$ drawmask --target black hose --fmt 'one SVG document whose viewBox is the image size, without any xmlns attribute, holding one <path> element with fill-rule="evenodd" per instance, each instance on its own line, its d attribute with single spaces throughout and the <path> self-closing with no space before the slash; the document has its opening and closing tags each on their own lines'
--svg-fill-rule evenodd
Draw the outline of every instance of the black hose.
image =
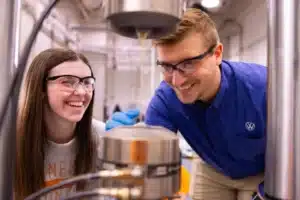
<svg viewBox="0 0 300 200">
<path fill-rule="evenodd" d="M 54 185 L 46 187 L 30 195 L 23 200 L 34 200 L 38 199 L 42 196 L 48 194 L 48 193 L 61 188 L 67 185 L 69 185 L 84 181 L 84 182 L 92 180 L 103 179 L 120 180 L 131 180 L 140 181 L 144 180 L 144 176 L 142 173 L 141 176 L 130 176 L 126 175 L 120 176 L 107 176 L 101 175 L 101 171 L 93 173 L 88 173 L 76 176 L 62 181 Z M 100 195 L 98 191 L 98 193 L 95 195 Z"/>
<path fill-rule="evenodd" d="M 80 175 L 60 182 L 60 183 L 50 186 L 44 188 L 30 195 L 23 200 L 35 200 L 40 198 L 41 196 L 46 194 L 50 192 L 60 188 L 66 185 L 72 184 L 83 181 L 99 179 L 101 176 L 98 174 L 100 173 L 90 173 L 88 174 Z"/>
</svg>

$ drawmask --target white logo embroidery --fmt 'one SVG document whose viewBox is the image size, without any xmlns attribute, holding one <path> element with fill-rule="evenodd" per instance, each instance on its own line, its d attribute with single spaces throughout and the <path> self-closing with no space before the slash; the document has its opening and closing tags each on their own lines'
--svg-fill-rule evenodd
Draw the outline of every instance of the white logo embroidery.
<svg viewBox="0 0 300 200">
<path fill-rule="evenodd" d="M 249 131 L 253 131 L 255 128 L 255 124 L 252 122 L 246 122 L 245 124 L 245 128 Z"/>
</svg>

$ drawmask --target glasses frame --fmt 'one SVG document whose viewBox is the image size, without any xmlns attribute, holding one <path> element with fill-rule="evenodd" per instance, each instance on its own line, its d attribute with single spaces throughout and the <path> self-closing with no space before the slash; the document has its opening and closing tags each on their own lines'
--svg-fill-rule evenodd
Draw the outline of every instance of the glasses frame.
<svg viewBox="0 0 300 200">
<path fill-rule="evenodd" d="M 216 45 L 213 45 L 205 52 L 197 56 L 190 58 L 185 59 L 181 61 L 176 64 L 166 63 L 168 62 L 162 62 L 157 60 L 156 63 L 159 66 L 165 69 L 167 67 L 171 70 L 172 71 L 165 70 L 164 72 L 172 74 L 174 70 L 176 70 L 182 73 L 185 73 L 184 69 L 178 67 L 178 65 L 179 65 L 185 62 L 190 61 L 197 60 L 199 61 L 205 58 L 208 54 L 212 53 L 215 48 L 218 45 L 214 44 Z M 162 67 L 165 66 L 167 66 L 166 67 Z"/>
<path fill-rule="evenodd" d="M 90 91 L 88 91 L 88 90 L 83 83 L 84 80 L 88 78 L 92 78 L 94 79 L 94 83 L 96 82 L 96 78 L 93 76 L 80 77 L 73 75 L 63 74 L 65 75 L 60 75 L 48 77 L 47 76 L 46 81 L 54 81 L 62 77 L 71 77 L 79 79 L 79 82 L 73 87 L 71 88 L 75 90 L 74 91 L 76 90 L 79 84 L 81 84 L 87 92 L 93 92 L 95 88 L 94 85 L 96 84 L 93 84 L 93 89 Z"/>
</svg>

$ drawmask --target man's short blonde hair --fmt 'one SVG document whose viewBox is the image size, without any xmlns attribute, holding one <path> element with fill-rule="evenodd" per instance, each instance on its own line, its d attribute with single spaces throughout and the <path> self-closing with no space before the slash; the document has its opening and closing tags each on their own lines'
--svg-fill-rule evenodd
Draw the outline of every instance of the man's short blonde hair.
<svg viewBox="0 0 300 200">
<path fill-rule="evenodd" d="M 219 41 L 219 36 L 214 21 L 204 12 L 199 9 L 191 8 L 186 10 L 177 26 L 175 31 L 171 34 L 153 41 L 154 45 L 174 44 L 183 40 L 186 35 L 192 31 L 194 31 L 203 35 L 204 40 L 204 44 L 207 48 L 218 43 Z"/>
</svg>

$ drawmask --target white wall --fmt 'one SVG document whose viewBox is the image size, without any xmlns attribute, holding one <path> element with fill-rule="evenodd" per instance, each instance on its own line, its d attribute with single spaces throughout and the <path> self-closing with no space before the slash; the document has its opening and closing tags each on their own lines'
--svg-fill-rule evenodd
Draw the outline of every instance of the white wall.
<svg viewBox="0 0 300 200">
<path fill-rule="evenodd" d="M 267 65 L 267 8 L 266 2 L 262 0 L 259 4 L 251 4 L 245 11 L 241 12 L 239 16 L 237 16 L 236 20 L 242 27 L 242 35 L 232 35 L 229 39 L 230 42 L 228 50 L 229 52 L 229 59 L 235 60 L 239 60 L 248 62 L 252 62 L 260 64 Z"/>
<path fill-rule="evenodd" d="M 96 79 L 95 93 L 94 100 L 94 111 L 93 113 L 95 118 L 99 120 L 103 120 L 103 107 L 105 99 L 106 78 L 106 60 L 107 58 L 105 54 L 97 53 L 93 52 L 83 51 L 82 53 L 86 56 L 90 63 L 92 67 L 93 72 Z"/>
<path fill-rule="evenodd" d="M 6 28 L 7 28 L 11 22 L 7 21 L 7 16 L 8 12 L 10 12 L 7 8 L 8 4 L 8 0 L 4 1 L 2 1 L 4 0 L 0 1 L 0 23 L 2 27 L 0 30 L 0 42 L 1 46 L 0 51 L 0 56 L 2 65 L 0 68 L 0 94 L 1 92 L 0 99 L 0 109 L 2 109 L 2 107 L 4 100 L 5 96 L 8 92 L 6 91 L 8 86 L 9 86 L 10 76 L 10 68 L 6 66 L 3 66 L 9 61 L 8 59 L 9 53 L 7 50 L 8 46 L 9 46 L 8 42 L 9 34 L 10 34 Z"/>
<path fill-rule="evenodd" d="M 152 66 L 131 66 L 136 68 L 132 70 L 116 70 L 108 69 L 108 77 L 109 81 L 107 84 L 107 90 L 108 104 L 110 107 L 112 110 L 116 104 L 120 105 L 122 109 L 126 110 L 129 108 L 135 107 L 141 109 L 141 112 L 144 113 L 150 100 L 161 80 L 161 75 L 159 70 L 152 62 Z M 151 55 L 150 56 L 153 62 L 155 58 Z"/>
<path fill-rule="evenodd" d="M 141 70 L 133 71 L 125 70 L 127 71 L 115 70 L 109 69 L 109 77 L 112 83 L 113 84 L 108 84 L 108 103 L 112 110 L 116 104 L 119 104 L 123 109 L 127 109 L 135 105 L 144 111 L 149 99 L 151 95 L 150 87 L 151 89 L 150 72 L 142 69 Z"/>
<path fill-rule="evenodd" d="M 78 47 L 79 51 L 85 55 L 89 61 L 92 67 L 94 75 L 96 79 L 95 93 L 94 102 L 94 109 L 93 114 L 95 118 L 99 120 L 103 120 L 104 107 L 105 103 L 106 97 L 105 93 L 107 85 L 107 69 L 106 71 L 108 60 L 108 56 L 106 52 L 107 36 L 105 32 L 101 32 L 92 30 L 83 30 L 78 32 Z"/>
<path fill-rule="evenodd" d="M 88 56 L 90 52 L 94 52 L 92 58 L 90 56 L 89 59 L 95 65 L 96 61 L 98 66 L 93 69 L 97 71 L 96 92 L 94 114 L 97 119 L 103 120 L 103 109 L 105 105 L 108 106 L 108 114 L 110 115 L 116 104 L 120 105 L 122 109 L 127 109 L 130 107 L 138 107 L 144 112 L 153 92 L 157 85 L 159 76 L 156 71 L 150 71 L 155 56 L 149 47 L 150 41 L 144 42 L 145 46 L 141 47 L 138 41 L 131 39 L 122 37 L 110 32 L 98 32 L 94 30 L 84 30 L 80 29 L 78 36 L 79 42 L 79 47 L 84 54 Z M 107 56 L 104 58 L 99 55 L 104 53 Z M 116 66 L 116 70 L 112 69 Z M 113 61 L 115 56 L 115 62 Z"/>
<path fill-rule="evenodd" d="M 34 25 L 37 20 L 38 20 L 39 15 L 40 14 L 36 11 L 43 8 L 38 2 L 35 2 L 35 4 L 30 4 L 30 0 L 28 5 L 26 2 L 28 2 L 26 0 L 23 4 L 21 12 L 20 33 L 20 52 L 23 52 L 23 49 L 30 35 Z M 62 33 L 60 33 L 59 29 L 57 29 L 55 25 L 51 25 L 53 26 L 47 29 L 44 27 L 38 34 L 35 40 L 34 44 L 32 48 L 30 57 L 29 62 L 29 64 L 32 59 L 32 58 L 42 51 L 49 48 L 54 47 L 65 47 L 65 46 L 62 41 L 58 39 Z M 52 37 L 50 33 L 52 29 L 56 31 L 53 33 L 57 35 L 56 38 L 54 34 Z M 46 21 L 49 22 L 50 20 Z"/>
</svg>

